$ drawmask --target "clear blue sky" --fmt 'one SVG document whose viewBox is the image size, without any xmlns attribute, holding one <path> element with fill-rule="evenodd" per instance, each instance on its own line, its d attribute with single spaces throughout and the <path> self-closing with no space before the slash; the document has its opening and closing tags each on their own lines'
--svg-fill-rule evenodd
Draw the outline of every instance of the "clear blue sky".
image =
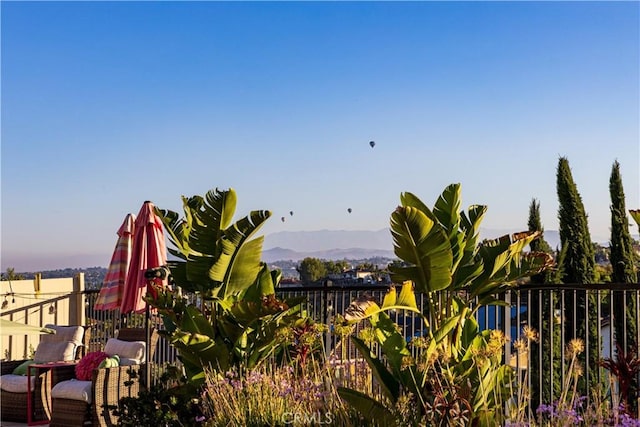
<svg viewBox="0 0 640 427">
<path fill-rule="evenodd" d="M 583 199 L 594 239 L 608 240 L 610 220 L 608 182 L 613 161 L 620 161 L 628 208 L 639 208 L 639 103 L 639 2 L 528 2 L 300 2 L 1 2 L 2 148 L 2 269 L 14 266 L 18 271 L 108 264 L 120 224 L 128 212 L 137 213 L 144 200 L 181 212 L 180 195 L 202 194 L 211 188 L 235 188 L 239 196 L 238 215 L 260 208 L 275 212 L 261 234 L 287 230 L 378 230 L 386 227 L 403 191 L 412 191 L 430 206 L 448 183 L 462 183 L 463 205 L 488 204 L 484 228 L 525 230 L 529 204 L 534 197 L 540 200 L 544 228 L 557 229 L 556 167 L 559 156 L 567 156 Z"/>
</svg>

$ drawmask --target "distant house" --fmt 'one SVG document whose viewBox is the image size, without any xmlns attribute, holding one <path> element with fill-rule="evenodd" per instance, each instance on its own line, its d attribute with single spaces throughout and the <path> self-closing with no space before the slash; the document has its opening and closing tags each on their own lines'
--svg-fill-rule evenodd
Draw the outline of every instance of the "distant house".
<svg viewBox="0 0 640 427">
<path fill-rule="evenodd" d="M 294 287 L 301 286 L 302 282 L 298 279 L 289 277 L 285 277 L 280 280 L 279 287 L 285 288 L 286 287 Z"/>
<path fill-rule="evenodd" d="M 337 273 L 332 273 L 327 275 L 323 280 L 324 283 L 329 283 L 333 286 L 374 285 L 386 285 L 391 284 L 391 280 L 389 274 L 380 270 L 358 269 L 352 269 Z"/>
<path fill-rule="evenodd" d="M 334 273 L 327 276 L 329 280 L 344 282 L 364 283 L 371 284 L 375 282 L 372 272 L 367 270 L 362 270 L 352 269 L 339 273 Z"/>
<path fill-rule="evenodd" d="M 327 276 L 327 279 L 335 281 L 345 281 L 354 280 L 357 278 L 354 274 L 354 270 L 349 270 L 338 273 L 332 273 Z"/>
</svg>

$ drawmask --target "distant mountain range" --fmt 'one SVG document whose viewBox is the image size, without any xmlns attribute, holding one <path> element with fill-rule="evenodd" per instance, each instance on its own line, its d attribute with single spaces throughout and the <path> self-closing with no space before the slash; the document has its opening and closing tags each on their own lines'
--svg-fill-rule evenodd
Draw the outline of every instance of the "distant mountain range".
<svg viewBox="0 0 640 427">
<path fill-rule="evenodd" d="M 300 261 L 306 257 L 310 257 L 330 260 L 340 260 L 344 259 L 357 260 L 381 257 L 394 259 L 392 238 L 389 228 L 376 231 L 320 230 L 316 231 L 284 231 L 270 234 L 265 236 L 263 248 L 263 260 L 270 263 L 277 261 Z M 29 254 L 9 256 L 3 252 L 2 261 L 3 268 L 12 267 L 18 272 L 54 270 L 70 266 L 77 268 L 99 266 L 106 267 L 112 254 L 46 255 Z M 480 229 L 481 238 L 493 238 L 523 230 L 494 229 Z M 557 248 L 560 244 L 558 230 L 546 230 L 543 236 L 552 248 Z M 592 240 L 608 247 L 608 237 L 604 237 L 592 235 Z"/>
<path fill-rule="evenodd" d="M 278 247 L 265 250 L 263 250 L 262 258 L 265 262 L 270 263 L 288 260 L 295 261 L 299 261 L 307 257 L 329 260 L 340 260 L 344 259 L 351 260 L 369 259 L 378 257 L 392 259 L 396 257 L 393 250 L 372 249 L 360 248 L 347 248 L 343 249 L 339 248 L 328 250 L 300 252 L 283 248 Z"/>
<path fill-rule="evenodd" d="M 353 259 L 364 259 L 376 257 L 395 258 L 391 236 L 388 228 L 376 231 L 355 231 L 335 230 L 301 231 L 294 232 L 288 231 L 278 232 L 265 236 L 262 259 L 267 263 L 284 260 L 299 261 L 307 257 L 330 260 Z"/>
<path fill-rule="evenodd" d="M 263 255 L 263 261 L 270 262 L 285 260 L 299 261 L 307 257 L 331 260 L 350 259 L 363 259 L 376 257 L 395 258 L 391 234 L 389 229 L 382 229 L 377 231 L 322 230 L 316 231 L 286 231 L 270 234 L 265 237 Z M 521 230 L 480 229 L 480 238 L 494 238 Z M 553 249 L 560 246 L 559 232 L 555 230 L 547 230 L 544 234 L 544 238 Z"/>
<path fill-rule="evenodd" d="M 334 230 L 302 231 L 284 231 L 266 235 L 263 247 L 267 249 L 280 247 L 299 252 L 307 252 L 324 251 L 336 249 L 355 248 L 377 249 L 384 250 L 392 250 L 392 239 L 389 229 L 382 229 L 377 231 L 356 231 Z"/>
</svg>

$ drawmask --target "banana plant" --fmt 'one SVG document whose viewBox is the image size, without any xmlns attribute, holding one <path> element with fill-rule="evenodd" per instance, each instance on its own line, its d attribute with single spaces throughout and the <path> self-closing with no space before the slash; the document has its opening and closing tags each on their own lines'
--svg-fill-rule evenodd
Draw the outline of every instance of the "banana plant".
<svg viewBox="0 0 640 427">
<path fill-rule="evenodd" d="M 256 210 L 235 222 L 232 222 L 236 207 L 237 195 L 233 188 L 223 191 L 216 189 L 207 192 L 205 196 L 182 197 L 184 213 L 184 218 L 180 218 L 177 212 L 157 209 L 157 211 L 165 226 L 170 243 L 175 247 L 168 247 L 168 252 L 179 259 L 168 263 L 174 280 L 183 290 L 200 294 L 206 299 L 218 298 L 224 299 L 230 295 L 240 292 L 252 285 L 260 270 L 263 236 L 252 238 L 259 229 L 272 214 L 267 210 Z"/>
<path fill-rule="evenodd" d="M 278 300 L 275 295 L 275 287 L 281 278 L 280 271 L 269 271 L 267 265 L 263 264 L 257 280 L 243 292 L 232 295 L 223 300 L 217 300 L 212 309 L 216 312 L 207 314 L 173 289 L 158 289 L 156 298 L 150 301 L 162 316 L 165 328 L 161 332 L 177 350 L 184 367 L 188 380 L 193 383 L 203 382 L 205 368 L 209 367 L 224 372 L 233 367 L 244 367 L 251 369 L 266 359 L 276 355 L 284 350 L 285 345 L 277 340 L 278 331 L 296 324 L 303 320 L 301 313 L 302 298 Z M 212 317 L 217 321 L 211 322 Z"/>
<path fill-rule="evenodd" d="M 161 332 L 177 350 L 189 381 L 195 384 L 202 383 L 205 369 L 210 368 L 225 371 L 234 366 L 252 368 L 264 360 L 282 351 L 286 344 L 276 340 L 278 330 L 295 324 L 303 319 L 301 312 L 302 298 L 279 301 L 275 295 L 275 289 L 282 276 L 278 270 L 271 271 L 261 260 L 263 237 L 252 238 L 271 214 L 268 210 L 255 211 L 233 223 L 237 198 L 234 189 L 223 191 L 217 189 L 207 192 L 205 196 L 183 197 L 184 219 L 171 210 L 156 210 L 164 223 L 172 247 L 167 248 L 176 259 L 168 262 L 175 288 L 159 289 L 148 295 L 148 302 L 162 316 L 165 327 Z M 195 302 L 189 302 L 183 295 L 183 290 L 195 296 Z"/>
<path fill-rule="evenodd" d="M 465 212 L 461 210 L 460 184 L 447 186 L 431 210 L 413 193 L 401 193 L 401 204 L 391 215 L 391 229 L 395 253 L 403 264 L 391 267 L 394 283 L 403 282 L 399 308 L 392 289 L 380 307 L 373 303 L 353 317 L 352 322 L 367 319 L 373 328 L 385 362 L 376 358 L 361 340 L 352 336 L 353 342 L 368 363 L 382 387 L 388 405 L 352 390 L 341 389 L 339 394 L 367 417 L 366 410 L 374 408 L 378 417 L 393 418 L 393 408 L 402 392 L 417 396 L 420 415 L 431 414 L 438 403 L 467 401 L 470 420 L 480 425 L 489 425 L 496 416 L 494 403 L 503 395 L 500 384 L 508 384 L 512 379 L 510 368 L 501 364 L 492 352 L 505 348 L 495 345 L 500 336 L 480 330 L 474 316 L 481 307 L 491 304 L 504 305 L 498 296 L 514 284 L 519 278 L 538 273 L 553 265 L 552 257 L 544 254 L 522 252 L 529 243 L 539 237 L 539 233 L 526 232 L 484 241 L 479 240 L 480 224 L 487 210 L 486 206 L 473 205 Z M 423 294 L 428 302 L 426 311 L 420 314 L 428 332 L 427 343 L 421 350 L 422 362 L 406 363 L 411 360 L 406 340 L 385 312 L 392 309 L 416 311 L 414 291 Z"/>
</svg>

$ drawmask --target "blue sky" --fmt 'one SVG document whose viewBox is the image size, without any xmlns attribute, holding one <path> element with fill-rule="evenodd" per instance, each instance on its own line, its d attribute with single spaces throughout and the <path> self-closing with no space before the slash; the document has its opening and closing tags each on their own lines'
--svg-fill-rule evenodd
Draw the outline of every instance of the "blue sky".
<svg viewBox="0 0 640 427">
<path fill-rule="evenodd" d="M 628 208 L 640 208 L 639 2 L 349 2 L 1 2 L 2 147 L 2 268 L 40 269 L 108 265 L 117 231 L 127 212 L 137 213 L 144 200 L 181 212 L 180 195 L 202 194 L 212 188 L 234 188 L 239 195 L 238 216 L 255 209 L 270 209 L 275 214 L 262 229 L 262 235 L 285 230 L 378 230 L 386 227 L 403 191 L 411 191 L 430 206 L 448 183 L 462 183 L 463 205 L 488 204 L 484 228 L 525 230 L 530 199 L 540 200 L 544 228 L 557 229 L 556 167 L 559 156 L 567 156 L 587 211 L 593 239 L 608 240 L 610 220 L 608 182 L 613 161 L 620 161 Z"/>
</svg>

